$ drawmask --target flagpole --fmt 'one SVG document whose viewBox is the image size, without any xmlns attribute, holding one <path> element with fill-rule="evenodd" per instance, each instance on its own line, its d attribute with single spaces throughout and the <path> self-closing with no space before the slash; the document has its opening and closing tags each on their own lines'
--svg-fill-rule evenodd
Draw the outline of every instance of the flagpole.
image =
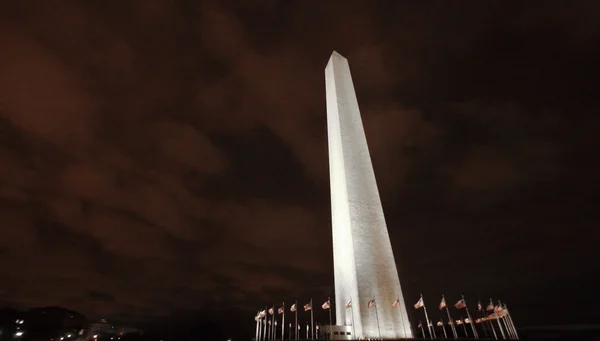
<svg viewBox="0 0 600 341">
<path fill-rule="evenodd" d="M 260 318 L 258 318 L 257 323 L 255 339 L 257 341 L 259 341 L 260 327 Z"/>
<path fill-rule="evenodd" d="M 331 309 L 332 311 L 330 297 L 328 297 L 329 313 L 329 328 L 330 334 L 329 332 L 330 337 L 329 338 L 331 339 L 333 334 L 332 333 L 332 314 Z"/>
<path fill-rule="evenodd" d="M 442 325 L 441 325 L 444 335 L 445 339 L 447 339 L 448 338 L 447 333 L 445 329 L 445 325 L 443 321 L 443 318 L 440 318 L 440 321 Z"/>
<path fill-rule="evenodd" d="M 469 320 L 474 334 L 474 338 L 477 339 L 479 338 L 476 330 L 474 325 L 474 321 L 473 321 L 469 312 L 468 307 L 466 303 L 466 300 L 464 299 L 464 295 L 462 295 L 462 298 L 465 304 L 465 309 Z"/>
<path fill-rule="evenodd" d="M 312 297 L 310 301 L 311 315 L 311 339 L 314 339 L 314 323 L 313 306 L 313 302 Z"/>
<path fill-rule="evenodd" d="M 485 316 L 482 307 L 482 310 L 480 312 L 482 329 L 484 333 L 484 337 L 487 338 L 488 338 L 487 328 L 485 326 L 485 319 L 484 321 Z"/>
<path fill-rule="evenodd" d="M 428 316 L 425 304 L 424 303 L 423 295 L 421 293 L 421 298 L 423 306 L 424 312 L 426 318 L 426 322 L 428 329 L 430 337 L 430 339 L 433 339 L 433 334 L 431 330 L 431 326 L 430 325 Z"/>
<path fill-rule="evenodd" d="M 507 306 L 508 305 L 504 304 L 504 308 L 507 314 L 508 320 L 514 332 L 514 334 L 517 340 L 519 340 L 519 337 L 515 326 Z"/>
<path fill-rule="evenodd" d="M 516 330 L 513 323 L 507 308 L 506 304 L 505 305 L 504 303 L 503 310 L 506 314 L 505 317 L 505 321 L 508 326 L 509 330 L 511 330 L 511 333 L 513 337 L 513 339 L 518 339 L 518 334 L 517 336 Z"/>
<path fill-rule="evenodd" d="M 297 309 L 298 309 L 297 305 L 297 301 L 295 301 L 295 320 L 295 330 L 294 332 L 295 336 L 295 340 L 298 340 L 299 334 L 298 330 L 298 326 Z"/>
<path fill-rule="evenodd" d="M 498 337 L 494 327 L 493 323 L 490 318 L 491 315 L 488 308 L 491 306 L 492 308 L 492 310 L 494 310 L 494 306 L 492 301 L 490 297 L 490 302 L 486 308 L 487 309 L 485 309 L 488 315 L 487 315 L 486 319 L 490 326 L 495 339 L 496 340 L 498 340 Z"/>
<path fill-rule="evenodd" d="M 267 322 L 268 316 L 265 316 L 264 320 L 263 321 L 263 336 L 262 340 L 265 341 L 267 341 L 267 336 L 268 326 Z"/>
<path fill-rule="evenodd" d="M 282 305 L 282 325 L 281 330 L 282 328 L 281 334 L 282 332 L 282 339 L 280 340 L 284 340 L 285 330 L 285 302 L 283 302 Z"/>
<path fill-rule="evenodd" d="M 444 295 L 442 295 L 442 302 L 443 300 L 445 310 L 446 310 L 449 321 L 449 325 L 451 326 L 451 330 L 455 339 L 459 338 L 458 337 L 454 321 L 451 316 L 449 312 L 448 306 Z M 441 307 L 441 302 L 440 305 Z"/>
<path fill-rule="evenodd" d="M 499 319 L 499 315 L 495 306 L 494 307 L 494 314 L 503 339 L 506 339 L 506 336 L 503 329 Z M 490 297 L 490 302 L 493 306 L 493 302 L 491 298 Z"/>
<path fill-rule="evenodd" d="M 374 298 L 373 299 L 375 308 L 376 318 L 378 328 L 378 332 L 379 338 L 381 338 L 380 323 L 379 325 L 378 312 L 377 305 L 378 305 Z"/>
<path fill-rule="evenodd" d="M 506 332 L 507 330 L 508 338 L 510 339 L 514 339 L 512 332 L 512 331 L 509 327 L 506 320 L 505 316 L 500 316 L 498 317 L 502 319 L 502 324 L 504 325 Z"/>
<path fill-rule="evenodd" d="M 351 317 L 352 323 L 353 334 L 352 335 L 352 339 L 356 339 L 355 328 L 354 322 L 354 318 L 353 309 L 352 300 L 350 300 Z M 332 335 L 330 335 L 330 338 L 332 338 Z"/>
<path fill-rule="evenodd" d="M 456 330 L 454 321 L 451 317 L 447 304 L 446 305 L 445 307 L 449 320 L 454 337 L 454 339 L 458 339 L 457 331 Z M 445 298 L 444 301 L 446 303 Z"/>
<path fill-rule="evenodd" d="M 256 320 L 256 325 L 255 340 L 258 341 L 259 329 L 259 322 L 260 318 L 258 318 L 258 314 Z"/>
<path fill-rule="evenodd" d="M 423 337 L 424 340 L 426 337 L 423 326 L 422 327 L 422 323 L 423 322 L 419 321 L 419 325 L 422 331 Z"/>
<path fill-rule="evenodd" d="M 275 340 L 276 330 L 275 312 L 274 307 L 275 307 L 274 303 L 272 309 L 273 309 L 273 313 L 271 317 L 272 322 L 271 333 L 271 340 Z"/>
<path fill-rule="evenodd" d="M 501 318 L 506 330 L 509 337 L 509 339 L 514 339 L 514 337 L 511 328 L 510 329 L 507 323 L 507 320 L 504 315 L 500 316 L 499 314 L 499 318 Z M 498 302 L 499 309 L 502 310 L 499 312 L 504 312 L 500 299 Z"/>
<path fill-rule="evenodd" d="M 307 321 L 306 328 L 306 338 L 308 341 L 309 337 L 309 330 L 310 328 L 308 323 Z"/>
<path fill-rule="evenodd" d="M 465 333 L 465 336 L 468 337 L 468 332 L 466 326 L 466 324 L 463 318 L 462 317 L 461 315 L 460 318 L 462 321 L 463 328 Z"/>
<path fill-rule="evenodd" d="M 502 324 L 503 324 L 507 334 L 508 339 L 514 339 L 512 332 L 508 325 L 504 315 L 500 314 L 504 311 L 500 310 L 499 310 L 498 314 L 498 318 L 502 320 Z M 502 309 L 500 303 L 500 301 L 498 301 L 499 305 L 499 309 Z"/>
</svg>

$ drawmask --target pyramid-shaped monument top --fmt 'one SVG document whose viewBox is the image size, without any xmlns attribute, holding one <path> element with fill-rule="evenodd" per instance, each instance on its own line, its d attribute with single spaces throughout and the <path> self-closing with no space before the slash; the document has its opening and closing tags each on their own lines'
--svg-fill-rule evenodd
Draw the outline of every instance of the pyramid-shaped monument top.
<svg viewBox="0 0 600 341">
<path fill-rule="evenodd" d="M 332 53 L 328 62 L 328 66 L 333 62 L 337 60 L 347 62 L 347 59 L 336 51 L 334 50 Z"/>
<path fill-rule="evenodd" d="M 403 297 L 398 274 L 369 152 L 348 62 L 346 58 L 334 51 L 325 69 L 330 177 L 335 292 L 336 324 L 343 326 L 352 326 L 352 339 L 372 338 L 387 339 L 409 338 L 413 337 Z M 371 309 L 371 301 L 376 304 L 376 309 Z M 351 302 L 351 309 L 346 309 L 347 302 Z M 397 301 L 401 304 L 393 305 Z"/>
</svg>

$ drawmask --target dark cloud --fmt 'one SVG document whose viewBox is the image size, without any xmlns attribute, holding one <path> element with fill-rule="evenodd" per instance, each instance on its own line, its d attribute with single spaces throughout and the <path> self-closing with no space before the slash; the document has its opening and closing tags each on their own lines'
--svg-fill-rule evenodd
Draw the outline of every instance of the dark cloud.
<svg viewBox="0 0 600 341">
<path fill-rule="evenodd" d="M 167 2 L 129 1 L 117 4 L 65 1 L 58 5 L 33 1 L 0 4 L 0 213 L 0 302 L 22 306 L 65 305 L 91 316 L 149 320 L 177 312 L 228 306 L 251 319 L 255 310 L 273 302 L 323 298 L 333 293 L 323 68 L 333 48 L 349 58 L 406 297 L 411 300 L 422 291 L 433 305 L 438 294 L 505 298 L 523 323 L 582 321 L 592 315 L 555 304 L 570 300 L 565 290 L 599 272 L 593 254 L 598 218 L 591 203 L 598 188 L 598 163 L 594 146 L 599 127 L 592 84 L 597 84 L 600 30 L 596 4 L 577 2 L 535 6 L 498 2 L 473 2 L 456 7 L 446 2 L 373 4 L 369 2 L 322 3 L 261 1 Z M 559 309 L 551 316 L 539 315 L 540 307 Z"/>
</svg>

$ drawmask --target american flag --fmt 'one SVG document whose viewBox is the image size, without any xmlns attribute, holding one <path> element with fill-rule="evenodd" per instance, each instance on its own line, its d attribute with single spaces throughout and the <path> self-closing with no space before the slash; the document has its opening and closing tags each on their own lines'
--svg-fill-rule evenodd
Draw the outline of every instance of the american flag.
<svg viewBox="0 0 600 341">
<path fill-rule="evenodd" d="M 272 309 L 271 307 L 268 311 L 270 315 L 273 315 L 274 313 L 274 306 Z"/>
<path fill-rule="evenodd" d="M 424 304 L 423 297 L 421 297 L 418 301 L 418 302 L 414 304 L 414 308 L 417 309 L 418 309 L 424 306 Z"/>
<path fill-rule="evenodd" d="M 281 307 L 278 309 L 278 314 L 283 314 L 284 313 L 284 309 L 285 308 Z"/>
<path fill-rule="evenodd" d="M 323 302 L 322 309 L 327 310 L 325 309 L 330 309 L 330 303 L 328 299 L 324 304 Z"/>
<path fill-rule="evenodd" d="M 465 308 L 466 306 L 466 301 L 463 299 L 459 300 L 455 305 L 455 308 L 460 309 Z"/>
<path fill-rule="evenodd" d="M 290 311 L 295 312 L 297 309 L 297 305 L 296 303 L 294 304 L 290 307 Z"/>
<path fill-rule="evenodd" d="M 352 301 L 350 300 L 345 304 L 345 308 L 347 309 L 352 307 Z"/>
<path fill-rule="evenodd" d="M 371 308 L 375 306 L 375 300 L 370 300 L 368 303 L 368 308 Z"/>
<path fill-rule="evenodd" d="M 306 304 L 304 306 L 304 311 L 308 311 L 312 310 L 312 304 L 310 303 Z"/>
<path fill-rule="evenodd" d="M 446 304 L 445 297 L 443 297 L 440 303 L 439 308 L 441 310 L 445 308 L 446 306 Z"/>
<path fill-rule="evenodd" d="M 392 304 L 393 309 L 394 308 L 398 308 L 400 306 L 400 302 L 398 297 Z"/>
</svg>

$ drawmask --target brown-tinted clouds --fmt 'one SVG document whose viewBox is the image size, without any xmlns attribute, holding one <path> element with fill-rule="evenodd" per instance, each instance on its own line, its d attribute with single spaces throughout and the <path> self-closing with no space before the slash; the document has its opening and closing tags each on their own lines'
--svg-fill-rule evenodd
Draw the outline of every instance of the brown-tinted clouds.
<svg viewBox="0 0 600 341">
<path fill-rule="evenodd" d="M 599 187 L 595 139 L 600 128 L 593 86 L 598 80 L 600 10 L 582 2 L 524 5 L 502 2 L 377 2 L 177 1 L 63 2 L 24 1 L 0 3 L 0 303 L 22 306 L 64 305 L 93 317 L 152 319 L 179 311 L 205 309 L 211 306 L 232 307 L 251 318 L 257 309 L 273 302 L 325 298 L 333 293 L 323 69 L 333 48 L 349 58 L 406 297 L 411 301 L 422 291 L 433 305 L 442 293 L 454 299 L 463 293 L 472 300 L 492 296 L 506 299 L 521 321 L 537 323 L 591 318 L 591 312 L 581 311 L 574 317 L 568 299 L 577 286 L 584 296 L 586 279 L 599 275 L 593 252 L 598 216 L 591 203 Z M 555 308 L 552 297 L 564 303 L 553 316 L 531 316 L 533 303 Z"/>
</svg>

